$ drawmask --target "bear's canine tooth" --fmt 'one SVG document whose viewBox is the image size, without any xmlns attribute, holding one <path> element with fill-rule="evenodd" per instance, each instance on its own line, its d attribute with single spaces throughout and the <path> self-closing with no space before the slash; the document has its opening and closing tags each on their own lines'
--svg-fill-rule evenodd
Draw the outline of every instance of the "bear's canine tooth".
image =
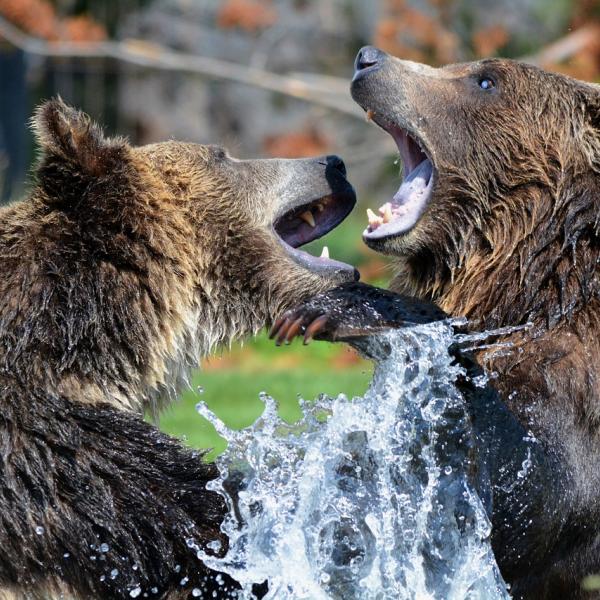
<svg viewBox="0 0 600 600">
<path fill-rule="evenodd" d="M 377 215 L 369 208 L 367 210 L 367 214 L 369 225 L 375 228 L 382 224 L 383 224 L 383 219 Z"/>
<path fill-rule="evenodd" d="M 366 112 L 366 121 L 368 122 L 372 120 L 376 112 L 371 109 L 368 109 Z"/>
<path fill-rule="evenodd" d="M 311 211 L 309 210 L 308 210 L 299 215 L 302 220 L 303 220 L 313 228 L 316 226 L 316 221 L 315 223 L 314 217 Z"/>
<path fill-rule="evenodd" d="M 393 215 L 391 205 L 389 202 L 385 204 L 379 209 L 380 214 L 382 215 L 383 223 L 387 223 L 393 220 Z"/>
<path fill-rule="evenodd" d="M 325 244 L 322 249 L 322 254 L 321 252 L 320 258 L 324 258 L 329 259 L 329 251 L 327 246 Z"/>
</svg>

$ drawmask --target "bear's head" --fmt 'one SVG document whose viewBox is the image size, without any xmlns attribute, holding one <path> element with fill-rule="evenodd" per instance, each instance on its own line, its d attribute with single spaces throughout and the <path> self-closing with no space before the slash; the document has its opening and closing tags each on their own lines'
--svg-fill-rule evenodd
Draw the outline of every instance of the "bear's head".
<svg viewBox="0 0 600 600">
<path fill-rule="evenodd" d="M 171 270 L 179 268 L 181 277 L 190 276 L 199 294 L 205 294 L 212 304 L 219 303 L 234 310 L 242 304 L 251 312 L 263 310 L 265 321 L 280 313 L 282 304 L 297 302 L 298 297 L 357 277 L 354 267 L 325 257 L 314 257 L 298 248 L 324 235 L 348 216 L 355 203 L 355 193 L 346 179 L 344 163 L 336 156 L 303 159 L 237 160 L 220 147 L 172 141 L 132 148 L 123 138 L 107 139 L 87 115 L 68 106 L 59 99 L 47 102 L 39 108 L 33 122 L 43 154 L 36 174 L 48 207 L 66 214 L 92 235 L 109 230 L 113 241 L 110 251 L 127 254 L 131 242 L 145 242 L 156 252 L 156 258 Z"/>
<path fill-rule="evenodd" d="M 477 307 L 491 315 L 505 298 L 507 310 L 525 298 L 524 287 L 531 291 L 530 301 L 552 274 L 568 267 L 558 263 L 564 248 L 588 243 L 597 231 L 600 202 L 600 87 L 514 61 L 495 59 L 436 68 L 394 58 L 371 46 L 359 51 L 351 93 L 373 121 L 392 136 L 398 147 L 403 169 L 403 181 L 393 198 L 381 207 L 379 216 L 372 213 L 363 239 L 373 249 L 397 257 L 399 275 L 394 288 L 438 301 L 447 311 L 472 316 Z M 524 310 L 510 317 L 518 321 L 532 315 L 533 306 L 519 304 Z M 557 303 L 565 283 L 552 283 Z"/>
<path fill-rule="evenodd" d="M 52 297 L 54 338 L 66 347 L 59 352 L 60 364 L 91 335 L 90 349 L 103 337 L 123 335 L 115 350 L 141 370 L 148 369 L 154 374 L 139 373 L 135 376 L 148 381 L 141 389 L 166 386 L 165 369 L 171 371 L 184 360 L 192 363 L 215 346 L 257 331 L 301 299 L 356 277 L 355 268 L 324 256 L 316 258 L 298 248 L 328 232 L 346 217 L 355 204 L 355 192 L 346 180 L 343 161 L 333 156 L 310 159 L 236 160 L 220 147 L 172 141 L 134 148 L 122 138 L 108 139 L 89 117 L 57 100 L 46 102 L 38 110 L 32 122 L 41 150 L 32 201 L 17 205 L 14 211 L 27 211 L 27 217 L 12 216 L 13 221 L 33 221 L 36 228 L 36 271 L 55 275 L 36 285 Z M 69 331 L 82 332 L 79 339 L 66 348 Z M 90 356 L 108 351 L 89 349 Z M 24 257 L 18 268 L 24 270 Z"/>
</svg>

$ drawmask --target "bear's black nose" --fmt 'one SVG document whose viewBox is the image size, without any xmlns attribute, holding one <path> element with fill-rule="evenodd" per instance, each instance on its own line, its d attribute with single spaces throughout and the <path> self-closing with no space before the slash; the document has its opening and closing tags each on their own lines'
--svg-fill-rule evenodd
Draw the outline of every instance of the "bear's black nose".
<svg viewBox="0 0 600 600">
<path fill-rule="evenodd" d="M 358 53 L 355 62 L 355 70 L 357 72 L 376 65 L 382 60 L 385 55 L 385 53 L 378 49 L 372 46 L 364 46 Z"/>
<path fill-rule="evenodd" d="M 334 169 L 338 171 L 345 177 L 347 173 L 344 161 L 340 157 L 336 155 L 330 155 L 326 157 L 327 165 L 327 169 Z"/>
</svg>

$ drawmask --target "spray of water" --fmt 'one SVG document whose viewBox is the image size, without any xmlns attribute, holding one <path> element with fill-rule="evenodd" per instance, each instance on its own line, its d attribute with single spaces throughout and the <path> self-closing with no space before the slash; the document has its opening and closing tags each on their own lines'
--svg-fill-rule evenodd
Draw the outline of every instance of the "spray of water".
<svg viewBox="0 0 600 600">
<path fill-rule="evenodd" d="M 321 396 L 315 403 L 302 403 L 303 419 L 291 426 L 278 419 L 276 402 L 264 393 L 265 412 L 251 427 L 239 432 L 229 430 L 201 402 L 197 410 L 210 420 L 230 445 L 218 461 L 222 476 L 212 486 L 226 497 L 231 513 L 222 526 L 231 543 L 226 557 L 199 556 L 212 568 L 229 573 L 244 586 L 240 598 L 252 598 L 252 584 L 268 581 L 268 599 L 350 600 L 424 599 L 464 600 L 509 598 L 489 545 L 490 525 L 474 486 L 475 443 L 463 399 L 454 384 L 459 371 L 447 351 L 454 337 L 450 323 L 438 323 L 389 333 L 373 340 L 368 354 L 378 357 L 371 386 L 363 398 Z"/>
</svg>

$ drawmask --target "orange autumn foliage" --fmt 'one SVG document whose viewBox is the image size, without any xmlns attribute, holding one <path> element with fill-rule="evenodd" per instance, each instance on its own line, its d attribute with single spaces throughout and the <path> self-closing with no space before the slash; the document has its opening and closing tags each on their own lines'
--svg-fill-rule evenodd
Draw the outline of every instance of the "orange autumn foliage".
<svg viewBox="0 0 600 600">
<path fill-rule="evenodd" d="M 470 48 L 453 32 L 451 14 L 452 0 L 427 0 L 428 7 L 417 9 L 405 0 L 382 0 L 382 17 L 376 28 L 375 44 L 390 53 L 403 58 L 433 65 L 439 65 L 502 54 L 511 41 L 510 32 L 503 26 L 498 24 L 478 29 L 471 34 Z M 596 36 L 587 36 L 586 42 L 562 60 L 542 63 L 543 68 L 564 73 L 583 80 L 598 80 L 600 76 L 600 6 L 597 0 L 576 0 L 571 3 L 570 28 L 565 33 L 573 32 L 583 27 L 589 28 L 598 27 Z"/>
<path fill-rule="evenodd" d="M 307 130 L 290 132 L 274 136 L 268 136 L 264 142 L 265 151 L 271 156 L 287 158 L 318 156 L 326 153 L 330 147 L 329 142 L 322 133 L 310 126 Z"/>
<path fill-rule="evenodd" d="M 0 0 L 0 13 L 15 25 L 33 35 L 45 39 L 55 39 L 55 34 L 57 17 L 53 6 L 48 2 L 44 0 Z"/>
<path fill-rule="evenodd" d="M 427 14 L 407 4 L 405 0 L 384 0 L 383 7 L 384 18 L 378 24 L 375 36 L 375 44 L 390 53 L 406 59 L 433 64 L 456 62 L 459 53 L 460 39 L 444 23 L 445 8 L 447 3 L 443 0 L 429 0 L 434 9 L 432 15 Z"/>
<path fill-rule="evenodd" d="M 21 29 L 36 37 L 52 41 L 71 41 L 75 42 L 94 41 L 100 41 L 106 38 L 106 32 L 103 26 L 94 21 L 90 16 L 60 17 L 51 3 L 47 0 L 0 0 L 0 14 Z"/>
<path fill-rule="evenodd" d="M 587 24 L 590 32 L 587 43 L 583 45 L 565 61 L 561 62 L 545 62 L 541 66 L 546 69 L 558 72 L 580 79 L 590 81 L 596 81 L 600 80 L 600 23 L 596 24 Z"/>
<path fill-rule="evenodd" d="M 480 58 L 496 55 L 501 48 L 506 45 L 509 40 L 509 35 L 506 29 L 500 25 L 494 25 L 477 31 L 473 34 L 472 38 L 473 46 L 476 57 Z"/>
<path fill-rule="evenodd" d="M 65 19 L 62 25 L 63 39 L 75 42 L 98 42 L 106 39 L 107 34 L 103 26 L 94 21 L 94 20 L 85 14 Z"/>
<path fill-rule="evenodd" d="M 251 32 L 255 32 L 269 27 L 277 21 L 277 13 L 275 9 L 268 0 L 226 0 L 217 13 L 217 26 L 224 28 L 240 28 Z"/>
</svg>

